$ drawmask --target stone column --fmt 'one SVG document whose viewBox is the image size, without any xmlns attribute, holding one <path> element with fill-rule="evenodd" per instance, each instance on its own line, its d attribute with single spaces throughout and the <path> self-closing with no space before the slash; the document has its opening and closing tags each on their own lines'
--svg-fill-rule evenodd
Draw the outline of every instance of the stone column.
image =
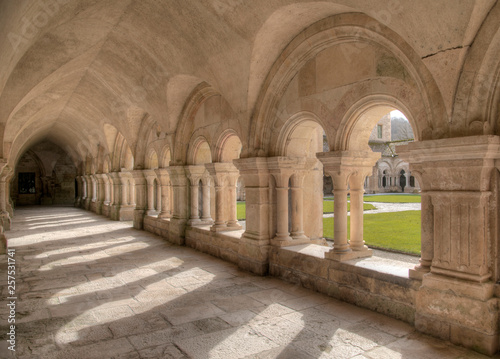
<svg viewBox="0 0 500 359">
<path fill-rule="evenodd" d="M 146 179 L 144 170 L 134 170 L 129 172 L 129 184 L 131 193 L 130 195 L 131 199 L 130 208 L 128 208 L 126 213 L 122 213 L 123 218 L 129 217 L 129 212 L 133 213 L 132 214 L 133 226 L 137 229 L 143 229 L 144 217 L 146 212 L 147 200 L 147 190 Z M 146 173 L 156 176 L 155 171 L 151 171 Z"/>
<path fill-rule="evenodd" d="M 8 199 L 10 195 L 8 192 L 9 186 L 7 181 L 12 175 L 10 167 L 6 166 L 2 168 L 0 176 L 0 219 L 1 227 L 5 230 L 10 230 L 11 226 L 11 218 L 9 213 L 7 210 L 7 205 Z M 0 234 L 3 234 L 3 231 L 0 231 Z M 4 242 L 1 239 L 0 242 Z"/>
<path fill-rule="evenodd" d="M 363 219 L 364 213 L 363 206 L 364 184 L 365 179 L 372 171 L 372 166 L 363 167 L 359 164 L 357 171 L 351 174 L 349 178 L 350 196 L 350 216 L 351 220 L 350 225 L 350 239 L 349 243 L 350 247 L 353 251 L 366 251 L 366 255 L 371 255 L 371 251 L 365 244 L 363 237 Z"/>
<path fill-rule="evenodd" d="M 291 232 L 290 234 L 294 241 L 301 240 L 309 240 L 304 233 L 304 217 L 303 194 L 303 184 L 304 174 L 300 172 L 296 172 L 291 178 L 291 199 L 292 205 L 291 222 Z"/>
<path fill-rule="evenodd" d="M 189 209 L 189 181 L 187 177 L 185 166 L 169 166 L 167 169 L 172 185 L 173 201 L 173 212 L 169 228 L 169 241 L 182 246 L 185 242 L 185 230 L 188 219 Z"/>
<path fill-rule="evenodd" d="M 113 172 L 108 174 L 111 181 L 112 189 L 112 196 L 110 214 L 110 219 L 115 220 L 119 220 L 119 211 L 121 206 L 120 202 L 121 194 L 121 181 L 118 172 Z"/>
<path fill-rule="evenodd" d="M 192 166 L 186 166 L 186 173 L 188 176 L 190 183 L 190 218 L 188 222 L 189 225 L 210 224 L 212 222 L 205 222 L 200 218 L 199 197 L 200 196 L 199 189 L 203 177 L 208 175 L 207 171 L 204 165 L 194 165 Z M 210 194 L 204 196 L 202 191 L 202 211 L 207 205 L 210 209 Z M 202 189 L 203 192 L 203 186 Z"/>
<path fill-rule="evenodd" d="M 494 287 L 499 278 L 494 276 L 494 269 L 499 265 L 495 245 L 498 241 L 498 201 L 492 199 L 498 195 L 496 186 L 492 186 L 496 165 L 500 157 L 500 138 L 496 136 L 471 136 L 467 137 L 417 142 L 398 147 L 398 154 L 410 163 L 410 169 L 422 182 L 422 257 L 420 265 L 409 273 L 415 278 L 421 278 L 422 284 L 417 294 L 416 301 L 415 326 L 418 330 L 491 355 L 498 350 L 498 327 L 499 311 Z"/>
<path fill-rule="evenodd" d="M 238 266 L 242 269 L 261 275 L 268 274 L 269 264 L 270 238 L 269 237 L 269 214 L 270 209 L 269 198 L 269 172 L 266 158 L 246 158 L 242 159 L 232 160 L 244 180 L 246 197 L 246 228 L 240 240 L 238 250 Z"/>
<path fill-rule="evenodd" d="M 104 203 L 105 199 L 105 178 L 104 180 L 105 175 L 103 174 L 96 174 L 97 182 L 97 194 L 96 209 L 96 213 L 100 215 L 102 214 L 102 207 Z"/>
<path fill-rule="evenodd" d="M 77 176 L 76 179 L 76 185 L 77 195 L 75 199 L 74 206 L 76 207 L 80 207 L 82 202 L 83 183 L 81 176 Z"/>
<path fill-rule="evenodd" d="M 372 252 L 364 248 L 362 237 L 362 231 L 359 227 L 363 225 L 362 214 L 362 203 L 359 198 L 363 194 L 354 192 L 356 203 L 354 204 L 355 212 L 355 223 L 356 227 L 355 232 L 354 251 L 349 245 L 347 241 L 347 194 L 349 178 L 354 175 L 352 182 L 356 186 L 355 190 L 361 190 L 363 186 L 364 173 L 373 166 L 380 157 L 380 153 L 376 153 L 369 151 L 336 151 L 317 153 L 317 157 L 324 164 L 324 171 L 332 177 L 334 188 L 334 246 L 332 251 L 325 253 L 325 257 L 333 260 L 340 261 L 363 257 L 371 256 Z"/>
<path fill-rule="evenodd" d="M 269 171 L 275 179 L 276 185 L 276 222 L 277 233 L 270 243 L 276 246 L 285 246 L 296 245 L 310 242 L 309 238 L 304 235 L 303 226 L 303 218 L 302 181 L 304 175 L 304 171 L 312 168 L 312 162 L 304 158 L 273 157 L 268 159 L 268 163 Z M 292 203 L 292 211 L 289 216 L 289 180 L 292 179 L 291 199 Z M 290 224 L 292 229 L 292 235 L 290 235 L 289 230 Z M 291 223 L 288 222 L 291 218 Z"/>
<path fill-rule="evenodd" d="M 156 203 L 155 210 L 157 215 L 160 213 L 161 209 L 162 192 L 161 185 L 159 182 L 159 179 L 156 178 L 153 183 L 154 183 L 154 189 L 156 186 Z"/>
<path fill-rule="evenodd" d="M 161 211 L 159 214 L 158 218 L 166 219 L 171 217 L 170 200 L 171 200 L 170 195 L 170 178 L 167 169 L 163 168 L 154 170 L 156 173 L 161 185 Z"/>
<path fill-rule="evenodd" d="M 239 176 L 238 169 L 231 163 L 209 163 L 211 164 L 204 164 L 208 172 L 213 179 L 215 184 L 216 200 L 215 202 L 216 206 L 215 221 L 211 228 L 212 231 L 216 231 L 237 230 L 242 228 L 237 223 L 230 226 L 228 226 L 229 216 L 229 211 L 232 207 L 232 199 L 236 203 L 236 197 L 232 198 L 229 192 L 229 187 L 233 182 L 232 178 Z M 236 186 L 235 181 L 233 186 Z"/>
<path fill-rule="evenodd" d="M 211 199 L 210 188 L 210 182 L 211 180 L 209 175 L 206 171 L 201 180 L 202 182 L 202 196 L 203 200 L 202 213 L 202 222 L 206 224 L 213 224 L 213 221 L 211 217 L 211 209 L 210 202 L 211 204 L 210 197 Z"/>
<path fill-rule="evenodd" d="M 237 181 L 239 177 L 239 173 L 233 172 L 228 174 L 227 178 L 228 184 L 228 202 L 227 227 L 231 229 L 240 229 L 243 227 L 238 223 L 237 214 Z"/>
<path fill-rule="evenodd" d="M 155 197 L 154 194 L 154 181 L 156 178 L 156 172 L 153 170 L 144 170 L 143 173 L 146 179 L 146 183 L 147 203 L 147 207 L 146 215 L 151 216 L 156 216 L 157 214 L 154 204 Z"/>
<path fill-rule="evenodd" d="M 104 200 L 103 204 L 106 206 L 109 206 L 111 202 L 111 185 L 110 180 L 108 176 L 108 174 L 103 174 L 102 176 L 104 183 Z"/>
<path fill-rule="evenodd" d="M 129 171 L 125 171 L 121 172 L 113 172 L 114 192 L 114 201 L 111 219 L 123 221 L 130 221 L 134 220 L 134 211 L 136 206 L 134 176 L 136 176 L 139 182 L 143 176 L 142 172 L 137 173 L 133 173 Z M 143 194 L 139 192 L 140 200 L 142 201 Z"/>
<path fill-rule="evenodd" d="M 92 187 L 92 195 L 91 202 L 96 202 L 97 200 L 98 193 L 97 182 L 97 178 L 95 174 L 93 175 L 91 175 Z"/>
<path fill-rule="evenodd" d="M 85 175 L 81 177 L 82 179 L 82 191 L 83 189 L 81 207 L 84 209 L 88 209 L 88 206 L 87 206 L 90 201 L 89 196 L 89 181 L 88 176 L 85 176 Z M 42 180 L 43 182 L 43 177 Z"/>
<path fill-rule="evenodd" d="M 87 175 L 85 176 L 86 182 L 86 193 L 87 195 L 85 201 L 85 208 L 86 210 L 90 210 L 90 208 L 93 198 L 94 195 L 93 190 L 94 185 L 92 175 Z"/>
</svg>

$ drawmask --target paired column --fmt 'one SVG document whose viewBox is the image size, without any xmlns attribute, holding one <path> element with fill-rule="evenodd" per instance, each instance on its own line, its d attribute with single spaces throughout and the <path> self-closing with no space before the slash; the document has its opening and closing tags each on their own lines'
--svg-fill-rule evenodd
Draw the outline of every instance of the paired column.
<svg viewBox="0 0 500 359">
<path fill-rule="evenodd" d="M 210 230 L 214 231 L 237 230 L 242 228 L 237 221 L 236 204 L 236 184 L 239 173 L 237 168 L 231 163 L 211 163 L 209 164 L 205 164 L 205 166 L 214 181 L 216 198 L 215 199 L 215 221 Z"/>
<path fill-rule="evenodd" d="M 191 166 L 186 166 L 186 170 L 190 183 L 190 218 L 188 222 L 190 225 L 205 224 L 212 224 L 213 222 L 210 215 L 210 184 L 208 172 L 204 165 L 195 165 Z M 200 196 L 201 198 L 201 209 L 200 206 Z M 201 188 L 201 194 L 200 191 L 200 186 Z"/>
<path fill-rule="evenodd" d="M 332 251 L 326 253 L 325 257 L 339 261 L 363 257 L 371 256 L 373 252 L 364 245 L 363 234 L 363 186 L 365 177 L 370 174 L 375 163 L 380 158 L 380 154 L 369 151 L 334 151 L 336 152 L 318 153 L 317 158 L 323 163 L 325 172 L 332 177 L 334 188 L 334 246 Z M 349 187 L 351 196 L 351 241 L 348 243 L 347 234 L 347 196 Z"/>
<path fill-rule="evenodd" d="M 171 188 L 170 177 L 168 172 L 166 168 L 155 169 L 156 173 L 161 185 L 161 210 L 158 217 L 165 219 L 172 217 L 171 204 Z"/>
<path fill-rule="evenodd" d="M 296 245 L 310 242 L 309 238 L 304 234 L 303 217 L 304 217 L 303 194 L 303 181 L 305 172 L 312 167 L 313 161 L 304 158 L 273 157 L 268 159 L 269 170 L 275 179 L 276 187 L 276 226 L 277 232 L 271 243 L 277 246 L 285 246 Z"/>
</svg>

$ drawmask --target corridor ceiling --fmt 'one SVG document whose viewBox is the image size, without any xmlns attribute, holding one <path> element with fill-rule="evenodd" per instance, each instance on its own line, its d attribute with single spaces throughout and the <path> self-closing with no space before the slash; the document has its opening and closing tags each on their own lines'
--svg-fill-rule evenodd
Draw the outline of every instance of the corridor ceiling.
<svg viewBox="0 0 500 359">
<path fill-rule="evenodd" d="M 290 41 L 310 25 L 323 18 L 342 13 L 363 13 L 387 26 L 401 36 L 425 62 L 436 78 L 456 75 L 453 71 L 443 72 L 431 59 L 439 56 L 439 63 L 462 63 L 465 52 L 495 1 L 491 0 L 418 0 L 381 1 L 349 0 L 324 1 L 262 0 L 111 0 L 101 1 L 79 0 L 2 0 L 0 6 L 0 136 L 3 141 L 0 157 L 5 159 L 16 158 L 34 144 L 44 139 L 50 140 L 67 150 L 76 160 L 95 155 L 100 144 L 108 152 L 105 125 L 110 124 L 119 130 L 133 149 L 142 119 L 147 114 L 155 120 L 164 134 L 175 134 L 180 114 L 191 91 L 204 81 L 221 93 L 241 121 L 249 122 L 263 84 L 273 64 Z"/>
</svg>

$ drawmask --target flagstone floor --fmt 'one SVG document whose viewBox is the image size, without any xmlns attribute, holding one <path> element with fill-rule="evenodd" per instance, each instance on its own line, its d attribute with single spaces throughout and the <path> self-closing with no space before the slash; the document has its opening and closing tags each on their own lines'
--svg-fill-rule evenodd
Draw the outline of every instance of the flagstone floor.
<svg viewBox="0 0 500 359">
<path fill-rule="evenodd" d="M 62 358 L 66 359 L 141 358 L 365 358 L 441 358 L 486 358 L 479 354 L 418 333 L 408 324 L 336 300 L 271 277 L 258 277 L 239 270 L 236 266 L 188 248 L 171 245 L 158 236 L 131 228 L 131 222 L 113 222 L 104 217 L 78 209 L 65 207 L 29 207 L 16 210 L 11 231 L 7 232 L 10 248 L 15 248 L 16 272 L 15 353 L 8 349 L 7 334 L 8 324 L 6 257 L 2 255 L 0 275 L 3 303 L 0 310 L 0 358 Z"/>
</svg>

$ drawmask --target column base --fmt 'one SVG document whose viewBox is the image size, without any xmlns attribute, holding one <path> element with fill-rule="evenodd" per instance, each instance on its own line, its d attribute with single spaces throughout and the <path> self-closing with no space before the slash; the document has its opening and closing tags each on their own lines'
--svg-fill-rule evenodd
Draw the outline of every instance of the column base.
<svg viewBox="0 0 500 359">
<path fill-rule="evenodd" d="M 423 267 L 420 265 L 418 265 L 413 268 L 414 269 L 409 269 L 409 278 L 421 281 L 423 280 L 424 275 L 430 272 L 430 268 L 428 267 Z"/>
<path fill-rule="evenodd" d="M 147 210 L 146 213 L 146 215 L 156 217 L 158 214 L 159 213 L 155 210 Z"/>
<path fill-rule="evenodd" d="M 494 284 L 490 282 L 486 283 L 479 283 L 461 279 L 447 277 L 431 273 L 424 276 L 422 286 L 417 294 L 416 301 L 415 326 L 419 331 L 483 353 L 492 356 L 498 349 L 498 320 L 497 299 L 493 297 L 494 291 Z"/>
<path fill-rule="evenodd" d="M 361 258 L 370 257 L 372 256 L 373 252 L 370 248 L 366 250 L 358 251 L 353 251 L 351 250 L 343 252 L 336 252 L 333 250 L 330 251 L 325 253 L 325 258 L 328 259 L 341 262 L 341 261 L 345 261 L 355 259 Z"/>
<path fill-rule="evenodd" d="M 190 226 L 194 226 L 203 224 L 201 220 L 198 218 L 194 218 L 196 219 L 190 219 L 187 221 L 187 225 Z"/>
<path fill-rule="evenodd" d="M 225 223 L 223 224 L 213 224 L 210 228 L 210 230 L 214 232 L 227 231 L 228 229 L 227 224 Z"/>
<path fill-rule="evenodd" d="M 285 247 L 298 245 L 305 244 L 310 244 L 311 240 L 307 237 L 306 236 L 294 238 L 292 237 L 278 237 L 278 236 L 272 239 L 271 240 L 271 245 L 277 247 Z"/>
<path fill-rule="evenodd" d="M 227 226 L 228 230 L 239 230 L 243 228 L 239 223 L 228 223 Z"/>
</svg>

